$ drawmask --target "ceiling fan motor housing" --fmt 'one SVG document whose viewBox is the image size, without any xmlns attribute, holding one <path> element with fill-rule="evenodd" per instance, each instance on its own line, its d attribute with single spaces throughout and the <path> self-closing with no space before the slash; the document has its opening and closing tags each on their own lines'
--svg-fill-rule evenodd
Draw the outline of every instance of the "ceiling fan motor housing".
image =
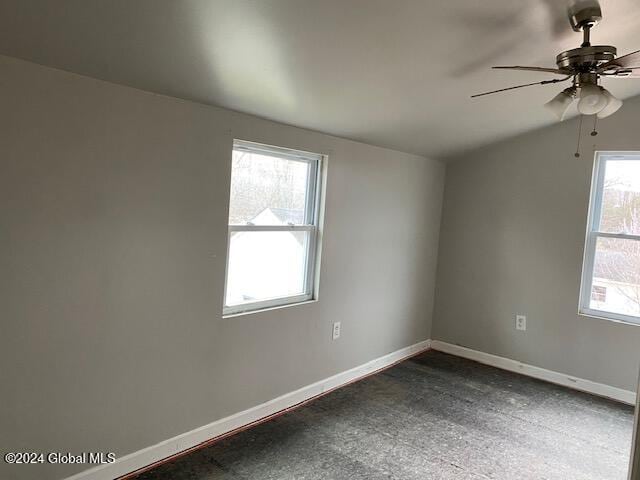
<svg viewBox="0 0 640 480">
<path fill-rule="evenodd" d="M 604 45 L 581 47 L 562 52 L 556 58 L 556 63 L 559 69 L 566 70 L 568 74 L 585 73 L 590 72 L 600 65 L 616 58 L 617 50 L 614 46 Z"/>
</svg>

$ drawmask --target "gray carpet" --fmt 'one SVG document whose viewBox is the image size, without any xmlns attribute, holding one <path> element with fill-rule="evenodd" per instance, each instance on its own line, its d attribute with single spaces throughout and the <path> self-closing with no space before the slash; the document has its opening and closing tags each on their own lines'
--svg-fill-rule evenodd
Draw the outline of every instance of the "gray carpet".
<svg viewBox="0 0 640 480">
<path fill-rule="evenodd" d="M 472 479 L 532 480 L 625 480 L 632 434 L 633 409 L 617 403 L 430 350 L 424 354 L 364 380 L 338 390 L 303 407 L 138 476 L 138 480 L 285 480 Z"/>
</svg>

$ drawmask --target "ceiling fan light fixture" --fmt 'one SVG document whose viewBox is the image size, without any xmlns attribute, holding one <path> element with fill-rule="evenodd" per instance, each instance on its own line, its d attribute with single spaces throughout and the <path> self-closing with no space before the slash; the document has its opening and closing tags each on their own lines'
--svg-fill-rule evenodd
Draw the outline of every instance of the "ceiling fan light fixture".
<svg viewBox="0 0 640 480">
<path fill-rule="evenodd" d="M 572 103 L 574 99 L 575 95 L 575 89 L 571 87 L 564 90 L 558 94 L 552 99 L 544 105 L 548 109 L 552 112 L 562 121 L 569 107 Z"/>
<path fill-rule="evenodd" d="M 620 109 L 623 103 L 622 101 L 610 93 L 610 92 L 603 88 L 603 93 L 606 98 L 608 102 L 606 106 L 601 111 L 596 114 L 599 119 L 605 118 L 611 115 Z"/>
<path fill-rule="evenodd" d="M 579 94 L 578 111 L 584 115 L 593 115 L 599 113 L 608 106 L 609 98 L 604 93 L 605 90 L 597 85 L 592 84 L 581 85 Z"/>
</svg>

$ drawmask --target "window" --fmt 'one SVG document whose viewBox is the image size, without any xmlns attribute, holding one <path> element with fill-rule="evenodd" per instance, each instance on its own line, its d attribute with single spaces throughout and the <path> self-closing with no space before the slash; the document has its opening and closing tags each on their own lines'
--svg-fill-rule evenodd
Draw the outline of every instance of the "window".
<svg viewBox="0 0 640 480">
<path fill-rule="evenodd" d="M 640 153 L 598 152 L 595 160 L 583 270 L 580 306 L 580 312 L 589 315 L 640 324 Z"/>
<path fill-rule="evenodd" d="M 322 155 L 235 140 L 233 148 L 228 235 L 227 271 L 225 293 L 224 314 L 234 314 L 307 301 L 314 298 L 316 286 L 316 266 L 318 245 L 319 201 Z"/>
</svg>

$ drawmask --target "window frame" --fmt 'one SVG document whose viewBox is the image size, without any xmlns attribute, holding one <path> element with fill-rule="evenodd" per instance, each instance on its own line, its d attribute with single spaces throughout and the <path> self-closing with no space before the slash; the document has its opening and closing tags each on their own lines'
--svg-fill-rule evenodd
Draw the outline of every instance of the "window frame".
<svg viewBox="0 0 640 480">
<path fill-rule="evenodd" d="M 236 225 L 228 224 L 224 295 L 223 300 L 223 317 L 228 317 L 258 312 L 274 308 L 289 306 L 317 300 L 318 296 L 321 223 L 321 208 L 323 203 L 322 192 L 324 171 L 326 160 L 326 155 L 237 139 L 234 139 L 232 151 L 244 151 L 289 160 L 304 162 L 309 165 L 307 183 L 304 224 L 298 225 Z M 305 258 L 304 294 L 293 295 L 228 306 L 226 305 L 228 281 L 231 240 L 232 235 L 236 232 L 266 232 L 293 231 L 308 232 L 308 245 Z"/>
<path fill-rule="evenodd" d="M 640 161 L 640 152 L 634 151 L 596 151 L 592 176 L 587 224 L 579 300 L 579 314 L 612 321 L 640 326 L 640 316 L 633 316 L 591 308 L 590 306 L 597 241 L 601 238 L 613 238 L 640 241 L 640 235 L 603 232 L 599 229 L 600 225 L 606 168 L 607 160 L 617 160 Z"/>
</svg>

